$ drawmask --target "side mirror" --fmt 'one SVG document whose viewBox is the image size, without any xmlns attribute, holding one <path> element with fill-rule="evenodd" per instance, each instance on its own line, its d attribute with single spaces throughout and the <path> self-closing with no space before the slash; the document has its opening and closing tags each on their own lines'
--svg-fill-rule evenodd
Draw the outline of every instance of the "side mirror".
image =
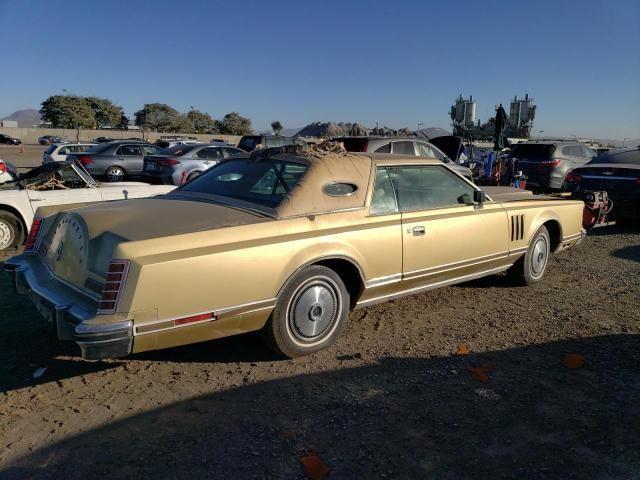
<svg viewBox="0 0 640 480">
<path fill-rule="evenodd" d="M 483 191 L 479 190 L 475 190 L 473 193 L 473 199 L 475 203 L 482 205 L 486 200 L 486 193 Z"/>
</svg>

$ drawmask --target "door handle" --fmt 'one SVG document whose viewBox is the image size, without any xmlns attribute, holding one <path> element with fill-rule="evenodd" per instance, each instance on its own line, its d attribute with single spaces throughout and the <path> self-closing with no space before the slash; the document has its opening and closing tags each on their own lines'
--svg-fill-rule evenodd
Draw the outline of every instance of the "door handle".
<svg viewBox="0 0 640 480">
<path fill-rule="evenodd" d="M 42 198 L 32 198 L 34 199 L 30 199 L 30 201 L 35 202 L 39 201 L 43 201 L 46 199 Z"/>
<path fill-rule="evenodd" d="M 416 226 L 412 228 L 413 237 L 414 236 L 424 236 L 426 232 L 426 230 L 424 226 Z"/>
</svg>

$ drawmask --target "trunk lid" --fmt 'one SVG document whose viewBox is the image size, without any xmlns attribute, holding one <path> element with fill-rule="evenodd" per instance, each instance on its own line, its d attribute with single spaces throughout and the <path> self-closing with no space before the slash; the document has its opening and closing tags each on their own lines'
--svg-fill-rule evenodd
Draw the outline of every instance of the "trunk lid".
<svg viewBox="0 0 640 480">
<path fill-rule="evenodd" d="M 94 297 L 99 297 L 109 263 L 116 248 L 122 242 L 142 240 L 267 221 L 273 219 L 210 202 L 169 199 L 160 197 L 102 203 L 60 213 L 45 234 L 39 250 L 44 260 L 55 276 L 71 286 L 82 290 Z"/>
</svg>

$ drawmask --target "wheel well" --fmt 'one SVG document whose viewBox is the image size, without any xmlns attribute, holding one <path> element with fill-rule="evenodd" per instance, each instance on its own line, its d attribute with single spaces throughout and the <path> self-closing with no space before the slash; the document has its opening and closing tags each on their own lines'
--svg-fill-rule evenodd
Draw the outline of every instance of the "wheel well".
<svg viewBox="0 0 640 480">
<path fill-rule="evenodd" d="M 549 220 L 543 224 L 547 229 L 549 233 L 551 243 L 550 247 L 552 252 L 555 252 L 559 247 L 561 243 L 562 236 L 561 227 L 557 221 L 553 220 Z"/>
<path fill-rule="evenodd" d="M 335 271 L 343 281 L 348 292 L 349 292 L 351 303 L 351 308 L 353 308 L 364 290 L 364 281 L 360 270 L 355 264 L 348 260 L 340 258 L 334 258 L 314 262 L 313 265 L 322 265 Z"/>
<path fill-rule="evenodd" d="M 27 235 L 27 228 L 26 223 L 23 217 L 18 210 L 8 205 L 0 205 L 0 212 L 7 212 L 12 214 L 16 216 L 19 220 L 23 235 Z"/>
</svg>

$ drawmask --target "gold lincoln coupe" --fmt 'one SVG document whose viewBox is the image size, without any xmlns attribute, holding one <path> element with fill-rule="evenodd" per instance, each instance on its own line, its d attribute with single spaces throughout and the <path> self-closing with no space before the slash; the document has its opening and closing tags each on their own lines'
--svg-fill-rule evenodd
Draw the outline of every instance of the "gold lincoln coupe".
<svg viewBox="0 0 640 480">
<path fill-rule="evenodd" d="M 529 285 L 542 280 L 550 255 L 578 243 L 583 238 L 581 201 L 534 196 L 526 192 L 497 188 L 483 191 L 435 159 L 377 154 L 350 154 L 336 148 L 325 150 L 295 146 L 264 150 L 229 158 L 175 191 L 159 197 L 86 205 L 39 208 L 22 254 L 9 260 L 4 267 L 13 275 L 16 292 L 29 295 L 37 308 L 57 329 L 59 338 L 76 341 L 86 359 L 110 358 L 261 330 L 267 343 L 278 352 L 291 358 L 329 347 L 345 329 L 349 310 L 505 271 L 517 281 Z"/>
</svg>

